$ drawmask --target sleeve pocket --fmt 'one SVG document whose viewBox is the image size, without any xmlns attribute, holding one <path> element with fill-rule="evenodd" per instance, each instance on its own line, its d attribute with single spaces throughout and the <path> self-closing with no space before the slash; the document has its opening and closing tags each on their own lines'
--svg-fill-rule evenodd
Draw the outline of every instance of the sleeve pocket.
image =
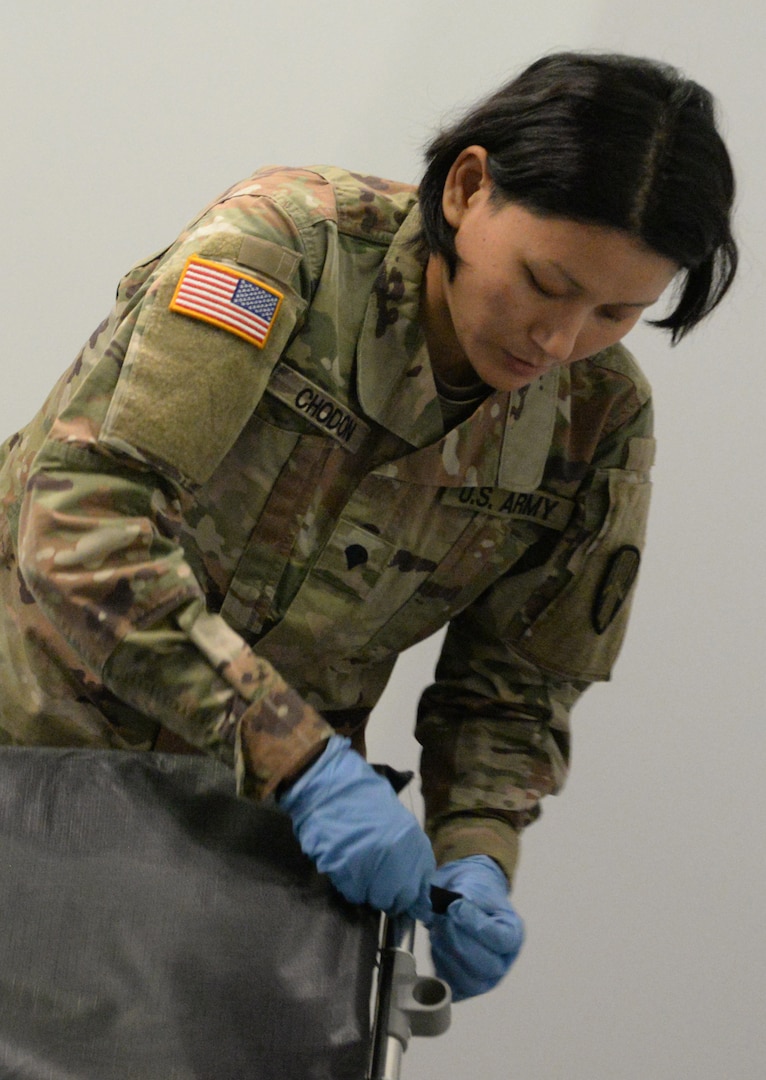
<svg viewBox="0 0 766 1080">
<path fill-rule="evenodd" d="M 616 469 L 608 471 L 609 507 L 602 526 L 596 534 L 591 534 L 574 550 L 567 567 L 567 582 L 529 626 L 516 646 L 521 653 L 544 669 L 569 679 L 608 680 L 622 644 L 645 537 L 651 485 L 642 474 Z"/>
<path fill-rule="evenodd" d="M 189 252 L 184 249 L 171 257 L 146 296 L 100 436 L 101 443 L 169 468 L 192 485 L 204 484 L 227 453 L 262 396 L 272 370 L 306 306 L 295 293 L 281 285 L 282 303 L 264 348 L 259 348 L 228 330 L 170 309 Z M 209 258 L 234 262 L 239 240 L 224 236 L 203 246 L 199 253 Z"/>
</svg>

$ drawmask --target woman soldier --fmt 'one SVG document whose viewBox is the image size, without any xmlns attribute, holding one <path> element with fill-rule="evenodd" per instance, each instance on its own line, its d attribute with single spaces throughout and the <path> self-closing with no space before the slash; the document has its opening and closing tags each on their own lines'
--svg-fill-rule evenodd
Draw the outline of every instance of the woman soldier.
<svg viewBox="0 0 766 1080">
<path fill-rule="evenodd" d="M 521 830 L 538 816 L 540 798 L 560 788 L 568 765 L 570 708 L 590 681 L 608 678 L 622 639 L 644 536 L 653 445 L 649 386 L 620 339 L 674 283 L 673 310 L 658 323 L 678 341 L 718 304 L 733 280 L 737 255 L 730 228 L 734 181 L 708 92 L 667 66 L 622 56 L 562 54 L 538 61 L 432 141 L 419 189 L 333 168 L 261 170 L 217 199 L 164 252 L 126 274 L 113 309 L 32 422 L 4 446 L 1 724 L 7 743 L 164 750 L 196 747 L 234 766 L 243 795 L 276 800 L 291 817 L 301 846 L 348 899 L 392 912 L 409 910 L 429 924 L 434 963 L 459 1000 L 495 986 L 519 951 L 522 925 L 507 899 Z M 401 651 L 448 625 L 434 681 L 422 694 L 417 724 L 426 815 L 425 832 L 364 758 L 364 727 Z M 461 895 L 440 914 L 430 909 L 433 884 Z"/>
</svg>

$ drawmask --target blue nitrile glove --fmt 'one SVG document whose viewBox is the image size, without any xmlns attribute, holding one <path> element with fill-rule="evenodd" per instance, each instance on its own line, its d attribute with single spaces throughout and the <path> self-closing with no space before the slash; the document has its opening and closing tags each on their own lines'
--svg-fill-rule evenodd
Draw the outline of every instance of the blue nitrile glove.
<svg viewBox="0 0 766 1080">
<path fill-rule="evenodd" d="M 507 879 L 497 863 L 487 856 L 479 855 L 456 860 L 438 868 L 430 884 L 460 895 L 450 902 L 443 914 L 432 913 L 425 921 L 429 928 L 431 952 L 436 974 L 449 984 L 455 1002 L 486 992 L 497 985 L 507 972 L 520 950 L 524 936 L 523 923 L 509 903 Z"/>
<path fill-rule="evenodd" d="M 429 884 L 436 866 L 430 843 L 414 815 L 401 804 L 389 782 L 377 774 L 351 746 L 349 739 L 333 735 L 321 756 L 279 799 L 279 804 L 292 818 L 295 833 L 302 849 L 350 902 L 368 904 L 391 915 L 406 911 L 427 896 Z"/>
</svg>

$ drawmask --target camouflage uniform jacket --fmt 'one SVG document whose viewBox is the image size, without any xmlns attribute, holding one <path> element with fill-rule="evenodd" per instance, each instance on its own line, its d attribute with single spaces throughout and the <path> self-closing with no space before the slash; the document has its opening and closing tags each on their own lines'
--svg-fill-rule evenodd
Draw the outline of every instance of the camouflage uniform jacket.
<svg viewBox="0 0 766 1080">
<path fill-rule="evenodd" d="M 491 392 L 468 418 L 446 431 L 418 315 L 423 268 L 417 193 L 412 187 L 322 168 L 261 170 L 217 199 L 167 250 L 131 270 L 120 284 L 116 304 L 33 421 L 4 445 L 0 489 L 3 501 L 0 729 L 11 743 L 152 748 L 162 727 L 236 767 L 242 793 L 264 798 L 312 757 L 334 728 L 351 734 L 361 749 L 364 725 L 401 651 L 449 624 L 434 683 L 422 694 L 417 725 L 429 832 L 440 860 L 481 851 L 494 856 L 512 874 L 519 830 L 537 815 L 540 797 L 561 787 L 567 765 L 569 709 L 589 681 L 608 678 L 622 638 L 645 526 L 652 447 L 649 387 L 622 346 L 544 376 L 521 393 Z"/>
</svg>

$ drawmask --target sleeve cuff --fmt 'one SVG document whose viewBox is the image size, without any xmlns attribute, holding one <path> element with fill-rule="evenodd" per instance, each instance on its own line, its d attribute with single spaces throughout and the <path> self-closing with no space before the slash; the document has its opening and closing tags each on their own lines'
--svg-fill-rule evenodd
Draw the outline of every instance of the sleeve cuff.
<svg viewBox="0 0 766 1080">
<path fill-rule="evenodd" d="M 238 725 L 235 747 L 235 766 L 239 793 L 259 801 L 275 793 L 279 784 L 296 776 L 317 754 L 324 744 L 335 732 L 313 707 L 306 702 L 274 672 L 273 682 L 266 693 L 248 706 L 242 715 Z"/>
<path fill-rule="evenodd" d="M 498 819 L 484 817 L 462 816 L 441 824 L 434 832 L 431 839 L 438 865 L 474 855 L 486 855 L 494 859 L 502 868 L 511 883 L 520 853 L 520 835 L 513 827 Z"/>
</svg>

